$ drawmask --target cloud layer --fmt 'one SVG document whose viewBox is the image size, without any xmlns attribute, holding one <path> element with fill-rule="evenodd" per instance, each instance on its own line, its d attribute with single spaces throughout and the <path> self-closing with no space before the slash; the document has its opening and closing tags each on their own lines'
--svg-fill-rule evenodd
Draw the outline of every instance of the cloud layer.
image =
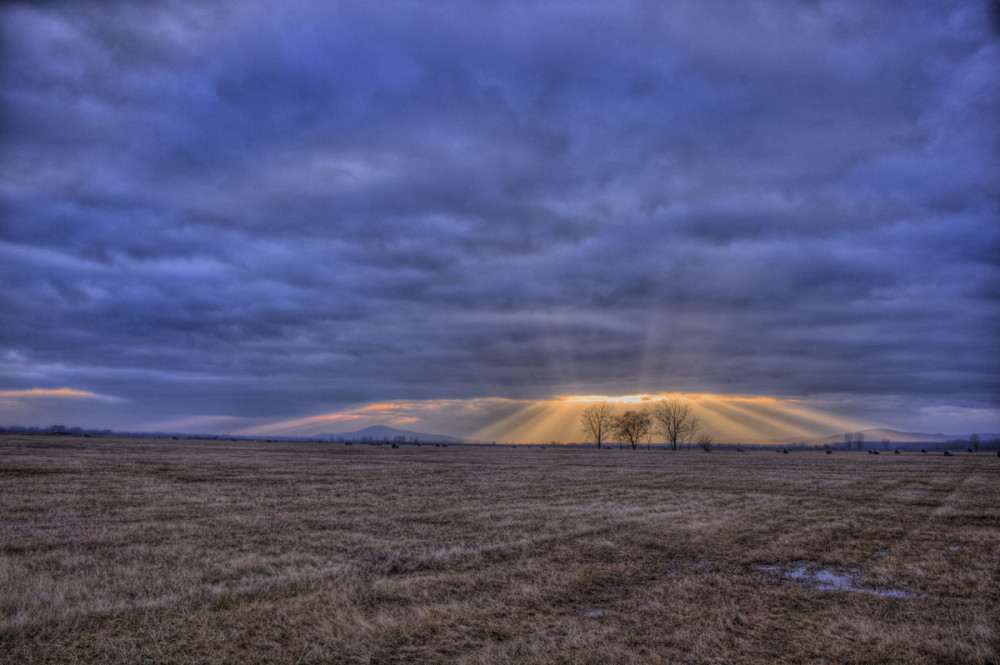
<svg viewBox="0 0 1000 665">
<path fill-rule="evenodd" d="M 985 409 L 998 425 L 998 344 L 1000 43 L 981 2 L 804 2 L 587 4 L 541 3 L 220 3 L 166 1 L 16 3 L 2 5 L 0 240 L 0 312 L 0 390 L 71 388 L 128 401 L 94 409 L 95 425 L 130 426 L 171 420 L 225 418 L 227 424 L 304 419 L 385 400 L 546 399 L 558 394 L 624 394 L 681 391 L 811 397 L 900 428 L 920 409 Z"/>
</svg>

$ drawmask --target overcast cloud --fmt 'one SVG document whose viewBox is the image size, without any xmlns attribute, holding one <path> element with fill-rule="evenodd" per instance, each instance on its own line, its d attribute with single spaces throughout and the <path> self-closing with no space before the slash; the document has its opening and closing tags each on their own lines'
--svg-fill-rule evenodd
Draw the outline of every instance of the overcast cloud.
<svg viewBox="0 0 1000 665">
<path fill-rule="evenodd" d="M 386 400 L 547 399 L 555 395 L 705 392 L 802 399 L 886 426 L 1000 430 L 998 279 L 1000 260 L 1000 39 L 985 2 L 786 1 L 633 3 L 495 2 L 15 2 L 2 4 L 0 230 L 0 424 L 136 427 L 184 421 L 196 432 L 312 417 Z M 83 395 L 20 392 L 65 388 Z"/>
</svg>

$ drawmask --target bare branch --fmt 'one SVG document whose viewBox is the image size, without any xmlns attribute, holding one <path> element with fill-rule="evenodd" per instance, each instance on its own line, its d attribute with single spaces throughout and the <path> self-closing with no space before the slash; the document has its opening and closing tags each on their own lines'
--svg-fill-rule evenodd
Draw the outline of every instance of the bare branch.
<svg viewBox="0 0 1000 665">
<path fill-rule="evenodd" d="M 651 420 L 649 415 L 644 409 L 637 411 L 631 410 L 627 411 L 619 417 L 615 419 L 615 427 L 616 431 L 622 438 L 627 440 L 634 451 L 642 438 L 649 430 L 651 426 Z"/>
<path fill-rule="evenodd" d="M 599 448 L 612 432 L 615 420 L 612 404 L 605 402 L 600 402 L 587 407 L 581 415 L 581 423 L 583 432 L 589 439 L 594 440 Z"/>
<path fill-rule="evenodd" d="M 674 399 L 666 399 L 658 402 L 653 405 L 652 417 L 659 431 L 675 451 L 679 443 L 690 442 L 698 427 L 698 419 L 693 413 L 690 405 L 680 400 Z"/>
</svg>

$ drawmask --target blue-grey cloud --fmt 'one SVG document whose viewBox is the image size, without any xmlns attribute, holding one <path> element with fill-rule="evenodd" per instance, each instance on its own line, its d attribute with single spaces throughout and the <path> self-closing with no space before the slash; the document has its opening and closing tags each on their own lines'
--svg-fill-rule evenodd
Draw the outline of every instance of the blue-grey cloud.
<svg viewBox="0 0 1000 665">
<path fill-rule="evenodd" d="M 0 389 L 71 388 L 130 400 L 121 423 L 203 416 L 297 418 L 377 399 L 531 398 L 563 393 L 608 394 L 680 390 L 789 396 L 833 394 L 997 410 L 998 274 L 1000 47 L 986 3 L 958 0 L 940 3 L 646 3 L 574 7 L 559 3 L 298 3 L 289 9 L 262 2 L 81 2 L 8 3 L 0 7 L 3 57 L 0 66 L 0 263 L 2 270 L 0 354 L 8 353 Z"/>
</svg>

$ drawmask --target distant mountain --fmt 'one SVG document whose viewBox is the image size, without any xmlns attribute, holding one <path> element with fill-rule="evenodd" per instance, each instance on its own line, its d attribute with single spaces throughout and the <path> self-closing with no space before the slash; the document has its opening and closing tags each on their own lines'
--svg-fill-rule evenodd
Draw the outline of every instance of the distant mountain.
<svg viewBox="0 0 1000 665">
<path fill-rule="evenodd" d="M 437 434 L 431 434 L 394 428 L 389 426 L 377 425 L 355 431 L 332 434 L 323 434 L 316 438 L 332 441 L 361 441 L 365 439 L 373 441 L 396 441 L 401 437 L 407 443 L 418 441 L 422 443 L 463 443 L 463 439 Z"/>
<path fill-rule="evenodd" d="M 885 438 L 894 443 L 943 443 L 959 440 L 968 440 L 972 434 L 958 435 L 935 433 L 924 433 L 904 432 L 888 429 L 880 428 L 876 429 L 861 430 L 865 437 L 864 442 L 866 446 L 879 445 Z M 844 445 L 844 433 L 816 438 L 789 438 L 774 442 L 775 444 L 791 446 L 800 443 L 808 445 Z M 980 433 L 981 441 L 990 441 L 1000 436 L 994 433 Z"/>
</svg>

